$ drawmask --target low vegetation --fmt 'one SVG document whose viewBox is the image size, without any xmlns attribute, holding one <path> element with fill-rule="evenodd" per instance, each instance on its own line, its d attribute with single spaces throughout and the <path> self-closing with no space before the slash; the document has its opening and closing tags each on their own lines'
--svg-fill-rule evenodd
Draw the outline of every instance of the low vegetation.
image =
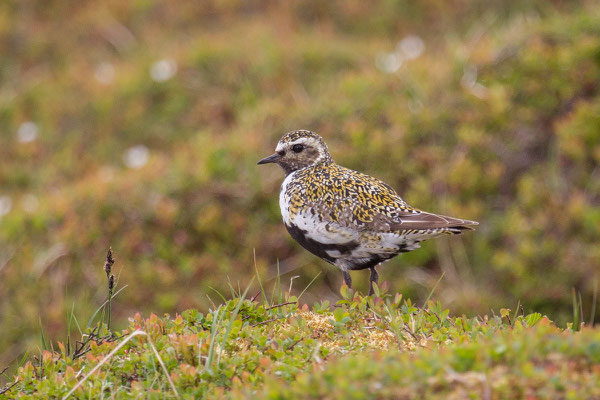
<svg viewBox="0 0 600 400">
<path fill-rule="evenodd" d="M 111 334 L 103 323 L 88 331 L 75 346 L 59 342 L 19 368 L 14 381 L 4 389 L 6 398 L 124 398 L 243 399 L 248 398 L 281 399 L 346 398 L 350 399 L 455 398 L 513 399 L 518 398 L 597 398 L 600 393 L 600 330 L 570 324 L 563 330 L 539 313 L 528 314 L 502 309 L 498 315 L 479 317 L 453 316 L 437 302 L 429 300 L 422 308 L 398 294 L 392 295 L 379 288 L 373 297 L 365 297 L 343 286 L 341 290 L 342 299 L 335 304 L 317 303 L 310 308 L 288 292 L 269 298 L 260 292 L 251 297 L 232 289 L 232 299 L 212 308 L 205 314 L 192 309 L 172 317 L 151 315 L 145 318 L 138 314 L 129 319 L 128 328 Z"/>
<path fill-rule="evenodd" d="M 305 286 L 319 272 L 306 301 L 336 300 L 341 279 L 338 272 L 300 249 L 284 232 L 276 196 L 283 176 L 277 169 L 256 169 L 256 160 L 271 153 L 282 132 L 299 127 L 313 129 L 326 138 L 336 162 L 380 178 L 392 185 L 412 205 L 432 211 L 481 221 L 478 231 L 461 239 L 424 244 L 423 248 L 390 261 L 380 274 L 397 291 L 422 302 L 442 271 L 447 274 L 435 294 L 456 313 L 483 314 L 520 300 L 530 309 L 549 314 L 563 325 L 570 315 L 572 286 L 589 305 L 600 260 L 599 155 L 600 9 L 597 2 L 506 1 L 392 2 L 286 2 L 268 6 L 244 2 L 87 2 L 79 4 L 9 0 L 0 4 L 0 126 L 0 298 L 0 359 L 6 364 L 37 344 L 39 317 L 53 337 L 65 332 L 65 317 L 74 307 L 80 318 L 91 313 L 106 290 L 89 291 L 105 278 L 94 266 L 110 244 L 121 257 L 114 275 L 134 284 L 121 293 L 121 306 L 113 311 L 114 326 L 123 326 L 134 311 L 162 313 L 194 308 L 208 311 L 210 287 L 226 291 L 227 276 L 250 281 L 253 256 L 264 279 L 275 277 L 278 259 L 285 279 L 298 274 L 297 284 Z"/>
</svg>

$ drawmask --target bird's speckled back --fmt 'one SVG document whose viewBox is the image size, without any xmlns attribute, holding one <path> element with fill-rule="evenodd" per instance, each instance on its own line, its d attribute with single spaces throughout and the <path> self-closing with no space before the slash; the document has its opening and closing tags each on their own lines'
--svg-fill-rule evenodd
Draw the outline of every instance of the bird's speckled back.
<svg viewBox="0 0 600 400">
<path fill-rule="evenodd" d="M 388 185 L 378 179 L 340 166 L 334 163 L 323 163 L 297 171 L 287 185 L 285 194 L 289 201 L 289 211 L 291 219 L 298 213 L 307 208 L 314 210 L 316 217 L 323 221 L 332 221 L 344 226 L 364 227 L 368 225 L 375 230 L 380 230 L 383 224 L 391 222 L 399 222 L 398 218 L 403 214 L 417 211 L 411 207 Z"/>
</svg>

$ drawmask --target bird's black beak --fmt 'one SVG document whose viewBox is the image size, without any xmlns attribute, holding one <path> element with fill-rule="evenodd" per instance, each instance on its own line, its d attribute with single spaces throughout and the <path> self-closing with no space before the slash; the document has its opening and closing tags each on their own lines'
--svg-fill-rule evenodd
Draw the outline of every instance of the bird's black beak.
<svg viewBox="0 0 600 400">
<path fill-rule="evenodd" d="M 257 163 L 258 165 L 262 164 L 273 163 L 277 162 L 279 160 L 280 156 L 280 155 L 276 153 L 262 159 Z"/>
</svg>

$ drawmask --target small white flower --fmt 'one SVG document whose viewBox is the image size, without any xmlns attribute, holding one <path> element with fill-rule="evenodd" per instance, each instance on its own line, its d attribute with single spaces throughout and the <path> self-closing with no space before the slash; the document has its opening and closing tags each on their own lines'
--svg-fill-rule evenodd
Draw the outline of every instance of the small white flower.
<svg viewBox="0 0 600 400">
<path fill-rule="evenodd" d="M 461 79 L 461 84 L 467 89 L 474 95 L 479 98 L 484 99 L 488 97 L 489 93 L 488 88 L 477 81 L 478 73 L 477 68 L 474 64 L 469 64 L 465 69 L 463 75 Z"/>
<path fill-rule="evenodd" d="M 423 52 L 425 46 L 423 40 L 419 37 L 415 35 L 409 35 L 404 38 L 398 43 L 397 50 L 407 59 L 415 59 L 419 57 Z"/>
<path fill-rule="evenodd" d="M 463 75 L 461 79 L 461 82 L 464 87 L 468 88 L 472 88 L 476 83 L 478 74 L 477 68 L 474 64 L 470 64 L 465 67 Z"/>
<path fill-rule="evenodd" d="M 148 162 L 149 158 L 149 151 L 147 147 L 143 145 L 138 145 L 128 148 L 124 155 L 124 161 L 127 167 L 135 169 L 138 169 L 142 167 Z"/>
<path fill-rule="evenodd" d="M 12 207 L 12 201 L 10 197 L 5 195 L 4 196 L 0 196 L 0 217 L 9 213 Z"/>
<path fill-rule="evenodd" d="M 107 62 L 102 62 L 96 67 L 94 75 L 95 79 L 99 82 L 104 85 L 108 85 L 112 83 L 114 79 L 115 75 L 115 68 L 111 63 Z"/>
<path fill-rule="evenodd" d="M 37 124 L 31 121 L 28 121 L 21 124 L 18 129 L 17 134 L 18 141 L 22 143 L 28 143 L 33 141 L 37 139 L 38 133 L 38 129 Z"/>
<path fill-rule="evenodd" d="M 382 53 L 377 56 L 375 62 L 378 69 L 384 72 L 389 73 L 393 73 L 397 71 L 401 66 L 403 61 L 401 56 L 394 52 L 390 53 Z"/>
<path fill-rule="evenodd" d="M 162 59 L 152 64 L 150 71 L 150 75 L 153 80 L 157 82 L 163 82 L 168 80 L 172 78 L 176 74 L 177 70 L 177 64 L 174 60 L 170 59 Z"/>
</svg>

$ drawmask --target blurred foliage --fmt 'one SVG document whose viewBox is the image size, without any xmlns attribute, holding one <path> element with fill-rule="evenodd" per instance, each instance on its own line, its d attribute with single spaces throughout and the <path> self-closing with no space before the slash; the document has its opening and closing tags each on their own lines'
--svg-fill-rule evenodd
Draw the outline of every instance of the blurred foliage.
<svg viewBox="0 0 600 400">
<path fill-rule="evenodd" d="M 600 10 L 597 2 L 535 1 L 377 1 L 287 2 L 195 1 L 171 3 L 151 0 L 92 2 L 9 0 L 0 4 L 0 247 L 0 361 L 10 361 L 39 342 L 39 318 L 51 338 L 63 332 L 71 311 L 85 320 L 105 299 L 102 262 L 107 248 L 112 245 L 118 261 L 112 269 L 123 288 L 113 307 L 117 324 L 136 311 L 162 313 L 196 307 L 206 311 L 216 290 L 248 283 L 256 268 L 267 282 L 280 270 L 285 281 L 298 274 L 295 287 L 305 287 L 320 271 L 324 272 L 305 294 L 309 301 L 338 298 L 339 272 L 299 248 L 282 227 L 277 201 L 282 175 L 275 167 L 256 167 L 256 160 L 271 153 L 281 134 L 295 128 L 313 129 L 325 137 L 336 161 L 386 180 L 414 207 L 482 222 L 478 230 L 462 237 L 426 243 L 421 250 L 397 257 L 381 268 L 381 278 L 412 298 L 425 298 L 443 271 L 445 275 L 434 295 L 456 312 L 471 315 L 522 302 L 526 309 L 545 313 L 563 323 L 571 313 L 571 287 L 581 292 L 588 310 L 600 265 Z M 421 38 L 425 52 L 409 59 L 396 45 L 405 38 Z M 355 277 L 359 289 L 366 290 L 367 276 Z"/>
</svg>

